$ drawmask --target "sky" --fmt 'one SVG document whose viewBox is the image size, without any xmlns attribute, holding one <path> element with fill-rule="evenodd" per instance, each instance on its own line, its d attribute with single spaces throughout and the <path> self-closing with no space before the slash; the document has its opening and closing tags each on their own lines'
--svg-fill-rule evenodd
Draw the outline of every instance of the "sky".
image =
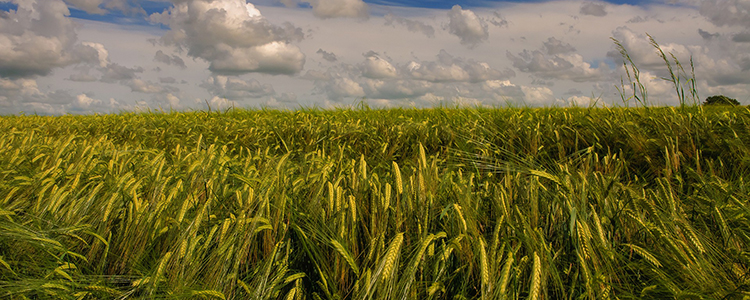
<svg viewBox="0 0 750 300">
<path fill-rule="evenodd" d="M 374 108 L 456 106 L 636 106 L 628 77 L 634 75 L 614 40 L 626 50 L 647 92 L 647 102 L 652 105 L 680 105 L 665 62 L 649 38 L 654 38 L 679 75 L 676 58 L 688 76 L 679 82 L 688 85 L 692 61 L 700 99 L 721 94 L 750 105 L 750 0 L 719 0 L 513 1 L 311 0 L 0 0 L 0 115 L 27 114 L 86 114 L 152 110 L 179 111 L 238 108 L 262 108 L 281 109 L 355 107 L 363 103 Z"/>
</svg>

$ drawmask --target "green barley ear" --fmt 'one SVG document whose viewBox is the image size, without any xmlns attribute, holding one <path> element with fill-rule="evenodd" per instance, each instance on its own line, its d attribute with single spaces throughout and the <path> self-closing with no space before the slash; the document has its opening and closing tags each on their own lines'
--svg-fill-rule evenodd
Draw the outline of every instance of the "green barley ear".
<svg viewBox="0 0 750 300">
<path fill-rule="evenodd" d="M 403 192 L 403 187 L 402 176 L 398 164 L 394 161 L 393 163 L 392 161 L 393 170 L 395 178 L 395 182 L 397 193 L 399 196 L 404 193 Z"/>
<path fill-rule="evenodd" d="M 360 172 L 363 179 L 363 181 L 367 182 L 367 163 L 366 163 L 364 155 L 362 154 L 360 158 L 360 163 L 359 161 L 360 167 Z"/>
<path fill-rule="evenodd" d="M 331 239 L 330 242 L 331 244 L 338 253 L 343 257 L 354 273 L 358 275 L 359 273 L 359 268 L 350 252 L 339 242 L 335 239 Z"/>
<path fill-rule="evenodd" d="M 533 258 L 532 274 L 531 281 L 531 285 L 529 293 L 529 300 L 538 300 L 540 296 L 541 288 L 541 274 L 542 272 L 540 259 L 536 251 L 535 253 L 534 251 Z"/>
<path fill-rule="evenodd" d="M 508 257 L 501 272 L 499 291 L 500 289 L 500 295 L 501 299 L 505 298 L 507 291 L 507 287 L 510 280 L 510 276 L 512 268 L 514 261 L 514 256 L 512 251 L 510 251 Z"/>
<path fill-rule="evenodd" d="M 395 270 L 395 265 L 399 256 L 400 251 L 401 247 L 404 237 L 404 232 L 397 234 L 393 239 L 386 252 L 382 266 L 381 275 L 384 281 L 391 277 L 391 273 Z"/>
<path fill-rule="evenodd" d="M 480 257 L 480 262 L 481 284 L 482 288 L 481 289 L 482 298 L 485 298 L 485 294 L 489 294 L 491 292 L 490 275 L 490 270 L 488 262 L 486 247 L 485 241 L 482 237 L 478 237 L 479 244 L 478 246 Z"/>
</svg>

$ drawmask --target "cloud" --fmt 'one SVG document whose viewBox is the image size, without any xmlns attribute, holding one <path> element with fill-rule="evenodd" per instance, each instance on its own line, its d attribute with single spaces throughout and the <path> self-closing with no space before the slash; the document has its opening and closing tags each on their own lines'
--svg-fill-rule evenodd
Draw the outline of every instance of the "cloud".
<svg viewBox="0 0 750 300">
<path fill-rule="evenodd" d="M 605 9 L 606 5 L 604 3 L 590 2 L 586 2 L 581 5 L 580 10 L 580 14 L 585 15 L 589 15 L 593 16 L 602 17 L 607 15 L 607 13 Z"/>
<path fill-rule="evenodd" d="M 139 0 L 108 0 L 104 7 L 110 10 L 115 10 L 120 11 L 126 15 L 146 15 L 146 11 L 139 5 Z"/>
<path fill-rule="evenodd" d="M 11 78 L 17 78 L 49 75 L 53 69 L 80 63 L 96 63 L 99 59 L 97 49 L 77 42 L 77 36 L 74 23 L 66 16 L 70 14 L 67 6 L 60 0 L 28 0 L 16 2 L 18 8 L 4 13 L 5 17 L 0 19 L 0 77 Z"/>
<path fill-rule="evenodd" d="M 750 32 L 747 31 L 745 32 L 738 33 L 732 36 L 732 40 L 733 42 L 742 43 L 750 43 Z"/>
<path fill-rule="evenodd" d="M 282 93 L 282 94 L 276 97 L 274 97 L 275 100 L 282 103 L 296 103 L 297 101 L 297 95 L 294 93 Z"/>
<path fill-rule="evenodd" d="M 177 80 L 175 78 L 171 77 L 160 77 L 159 80 L 160 83 L 169 84 L 173 84 L 177 83 Z"/>
<path fill-rule="evenodd" d="M 561 41 L 553 37 L 549 37 L 547 41 L 543 43 L 544 47 L 546 50 L 547 54 L 551 55 L 568 53 L 576 51 L 576 48 L 569 44 Z"/>
<path fill-rule="evenodd" d="M 542 105 L 551 103 L 555 101 L 555 99 L 553 91 L 547 87 L 537 87 L 521 86 L 522 90 L 524 94 L 524 99 L 528 104 L 535 105 Z"/>
<path fill-rule="evenodd" d="M 217 74 L 228 75 L 235 75 L 254 72 L 272 74 L 296 74 L 302 70 L 305 60 L 305 56 L 298 47 L 291 44 L 292 41 L 300 41 L 304 36 L 302 30 L 289 23 L 279 26 L 271 24 L 253 5 L 242 0 L 179 0 L 167 11 L 150 15 L 150 20 L 167 25 L 171 29 L 160 40 L 165 44 L 187 49 L 188 56 L 202 59 L 210 63 L 209 70 Z"/>
<path fill-rule="evenodd" d="M 705 40 L 711 40 L 711 39 L 719 37 L 721 35 L 718 33 L 712 33 L 705 31 L 701 29 L 698 29 L 698 32 L 701 37 Z"/>
<path fill-rule="evenodd" d="M 260 98 L 266 96 L 273 96 L 275 92 L 272 86 L 268 84 L 260 84 L 256 79 L 244 80 L 235 76 L 227 76 L 215 75 L 210 77 L 202 84 L 200 86 L 207 89 L 211 95 L 217 96 L 221 98 L 232 100 L 239 100 L 251 98 Z"/>
<path fill-rule="evenodd" d="M 19 103 L 39 101 L 45 97 L 38 89 L 36 80 L 23 78 L 15 79 L 10 79 L 0 78 L 0 106 L 11 107 L 17 106 Z"/>
<path fill-rule="evenodd" d="M 635 32 L 627 27 L 623 26 L 615 29 L 612 33 L 612 37 L 619 41 L 627 51 L 629 55 L 639 68 L 649 68 L 651 69 L 664 67 L 664 62 L 657 54 L 656 50 L 650 42 L 646 35 Z M 615 61 L 617 65 L 623 64 L 623 57 L 619 51 L 613 50 L 606 54 Z M 678 47 L 685 47 L 677 44 L 660 44 L 665 53 Z"/>
<path fill-rule="evenodd" d="M 145 81 L 141 79 L 136 78 L 126 81 L 124 84 L 132 89 L 130 91 L 151 94 L 161 94 L 163 93 L 177 91 L 177 89 L 173 88 L 168 88 L 155 83 L 149 81 Z"/>
<path fill-rule="evenodd" d="M 488 21 L 495 26 L 500 27 L 504 27 L 508 28 L 509 27 L 509 23 L 498 11 L 494 11 L 493 14 L 494 17 L 490 20 Z"/>
<path fill-rule="evenodd" d="M 329 96 L 330 100 L 336 101 L 340 101 L 346 97 L 363 97 L 366 95 L 364 90 L 360 84 L 349 78 L 345 77 L 337 77 L 318 86 L 325 94 Z"/>
<path fill-rule="evenodd" d="M 82 94 L 75 96 L 66 91 L 60 90 L 48 93 L 40 91 L 35 79 L 26 78 L 10 79 L 0 78 L 0 109 L 5 113 L 18 113 L 22 112 L 46 115 L 57 115 L 67 113 L 79 113 L 108 112 L 122 107 L 115 100 L 105 101 L 95 99 L 92 95 Z"/>
<path fill-rule="evenodd" d="M 316 53 L 321 55 L 324 60 L 331 62 L 336 62 L 337 60 L 337 58 L 335 54 L 333 53 L 327 52 L 319 48 L 316 52 Z"/>
<path fill-rule="evenodd" d="M 489 37 L 488 25 L 471 10 L 464 10 L 458 5 L 454 5 L 448 13 L 450 21 L 448 25 L 449 33 L 459 37 L 461 44 L 465 45 L 470 48 L 474 48 L 480 43 L 486 41 Z"/>
<path fill-rule="evenodd" d="M 103 15 L 107 11 L 99 7 L 103 2 L 103 0 L 65 0 L 74 6 L 91 14 L 96 14 Z"/>
<path fill-rule="evenodd" d="M 709 56 L 710 50 L 705 46 L 685 45 L 674 43 L 660 43 L 660 47 L 669 58 L 673 53 L 681 63 L 686 64 L 692 57 L 695 67 L 695 73 L 698 74 L 707 87 L 728 86 L 746 84 L 750 84 L 750 63 L 746 64 L 750 57 L 745 53 L 750 53 L 746 45 L 739 43 L 729 43 L 719 50 L 719 56 Z M 645 35 L 635 33 L 626 27 L 620 27 L 613 31 L 613 36 L 620 41 L 637 67 L 642 71 L 641 76 L 642 80 L 647 72 L 661 81 L 668 82 L 660 79 L 670 77 L 665 63 Z M 622 64 L 622 59 L 617 51 L 612 51 L 607 54 L 614 59 L 618 64 Z M 660 83 L 653 83 L 654 86 L 661 87 Z M 655 94 L 649 89 L 649 94 Z"/>
<path fill-rule="evenodd" d="M 640 16 L 637 16 L 632 18 L 625 22 L 630 24 L 643 23 L 648 22 L 653 20 L 660 23 L 665 23 L 665 21 L 652 16 L 648 16 L 644 17 Z"/>
<path fill-rule="evenodd" d="M 395 67 L 389 62 L 383 58 L 380 57 L 380 55 L 372 51 L 371 51 L 364 55 L 366 59 L 362 66 L 363 70 L 362 75 L 366 77 L 375 79 L 396 78 L 398 75 Z"/>
<path fill-rule="evenodd" d="M 420 21 L 411 20 L 393 15 L 394 14 L 389 13 L 384 16 L 386 26 L 395 26 L 395 24 L 401 25 L 407 28 L 408 31 L 413 32 L 421 33 L 426 36 L 431 38 L 435 36 L 435 29 L 430 25 L 424 23 Z"/>
<path fill-rule="evenodd" d="M 413 80 L 390 80 L 366 79 L 362 85 L 364 91 L 367 98 L 396 99 L 413 98 L 422 96 L 434 90 L 434 84 L 429 82 Z"/>
<path fill-rule="evenodd" d="M 76 101 L 75 103 L 78 107 L 83 108 L 89 107 L 92 105 L 100 104 L 103 102 L 100 100 L 92 98 L 85 94 L 80 94 L 76 96 Z"/>
<path fill-rule="evenodd" d="M 89 74 L 71 74 L 68 78 L 68 80 L 76 82 L 93 82 L 97 80 L 98 79 L 94 76 Z"/>
<path fill-rule="evenodd" d="M 155 53 L 154 60 L 155 61 L 160 62 L 169 65 L 174 65 L 184 69 L 186 68 L 185 62 L 179 57 L 175 55 L 170 56 L 166 54 L 161 50 L 159 50 Z"/>
<path fill-rule="evenodd" d="M 313 15 L 319 18 L 324 19 L 344 17 L 355 18 L 368 18 L 369 14 L 369 7 L 364 1 L 360 0 L 312 0 L 308 1 L 302 1 L 310 4 L 313 8 Z"/>
<path fill-rule="evenodd" d="M 82 45 L 89 47 L 95 50 L 97 55 L 98 62 L 100 67 L 106 67 L 109 63 L 109 56 L 108 52 L 103 45 L 99 43 L 87 42 L 83 42 Z"/>
<path fill-rule="evenodd" d="M 113 83 L 118 81 L 131 80 L 137 78 L 136 73 L 143 73 L 144 69 L 141 67 L 130 68 L 120 65 L 116 63 L 110 63 L 107 67 L 102 69 L 103 75 L 101 78 L 101 82 Z"/>
<path fill-rule="evenodd" d="M 482 103 L 486 100 L 477 100 L 487 98 L 490 103 L 495 101 L 494 92 L 490 93 L 475 89 L 480 83 L 512 77 L 516 74 L 510 68 L 502 71 L 492 68 L 488 63 L 452 56 L 442 49 L 434 61 L 413 61 L 403 64 L 394 63 L 391 59 L 372 51 L 365 54 L 365 62 L 354 66 L 343 63 L 329 68 L 325 71 L 311 70 L 306 72 L 303 78 L 314 81 L 317 90 L 334 102 L 340 102 L 345 98 L 353 98 L 364 97 L 378 106 L 413 105 L 435 105 L 434 101 L 445 104 L 466 103 Z M 518 88 L 516 94 L 523 99 L 523 92 Z"/>
<path fill-rule="evenodd" d="M 457 57 L 452 56 L 444 50 L 440 50 L 436 61 L 431 61 L 419 62 L 413 61 L 402 67 L 404 71 L 411 79 L 415 79 L 433 82 L 479 82 L 489 80 L 503 79 L 515 76 L 515 72 L 508 69 L 501 71 L 494 69 L 484 62 L 479 62 L 472 59 L 467 60 Z"/>
<path fill-rule="evenodd" d="M 328 71 L 324 72 L 316 70 L 308 70 L 304 75 L 300 76 L 303 80 L 304 79 L 315 81 L 327 81 L 332 79 L 332 75 Z"/>
<path fill-rule="evenodd" d="M 527 72 L 544 79 L 559 79 L 570 80 L 576 82 L 581 82 L 605 80 L 611 76 L 610 71 L 606 64 L 600 63 L 598 67 L 593 67 L 590 63 L 586 62 L 580 54 L 574 53 L 575 49 L 573 46 L 551 37 L 543 45 L 542 50 L 535 50 L 531 51 L 526 49 L 517 56 L 512 54 L 508 51 L 505 56 L 512 62 L 513 66 L 524 72 Z"/>
<path fill-rule="evenodd" d="M 596 103 L 598 99 L 590 97 L 573 95 L 567 98 L 566 101 L 570 106 L 578 106 L 587 107 Z"/>
<path fill-rule="evenodd" d="M 744 0 L 705 0 L 701 2 L 699 10 L 700 14 L 706 17 L 709 21 L 718 26 L 741 26 L 746 28 L 750 28 L 750 1 Z"/>
</svg>

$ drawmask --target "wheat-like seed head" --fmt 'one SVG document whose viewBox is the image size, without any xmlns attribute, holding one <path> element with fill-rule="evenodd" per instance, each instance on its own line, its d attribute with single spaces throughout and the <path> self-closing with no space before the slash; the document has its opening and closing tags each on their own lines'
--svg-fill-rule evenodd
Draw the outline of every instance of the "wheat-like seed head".
<svg viewBox="0 0 750 300">
<path fill-rule="evenodd" d="M 398 164 L 394 161 L 393 163 L 392 161 L 394 175 L 395 177 L 395 182 L 398 195 L 404 194 L 403 193 L 403 187 L 402 176 Z"/>
<path fill-rule="evenodd" d="M 530 297 L 528 298 L 531 300 L 538 300 L 540 295 L 541 289 L 541 275 L 542 271 L 541 266 L 541 262 L 537 252 L 534 252 L 533 257 L 533 265 L 532 270 L 533 268 L 531 279 L 531 285 L 529 293 Z"/>
<path fill-rule="evenodd" d="M 403 232 L 397 234 L 393 239 L 387 250 L 385 255 L 382 269 L 381 276 L 384 281 L 388 279 L 391 275 L 394 270 L 394 266 L 399 254 L 402 242 L 403 242 L 404 234 Z"/>
</svg>

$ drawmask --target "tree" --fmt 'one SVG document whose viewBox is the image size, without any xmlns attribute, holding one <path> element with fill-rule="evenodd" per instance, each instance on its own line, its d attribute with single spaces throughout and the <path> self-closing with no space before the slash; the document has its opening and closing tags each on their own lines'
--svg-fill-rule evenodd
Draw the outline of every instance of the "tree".
<svg viewBox="0 0 750 300">
<path fill-rule="evenodd" d="M 739 106 L 740 104 L 736 99 L 730 98 L 723 95 L 714 95 L 716 96 L 711 96 L 707 98 L 703 104 L 704 106 L 715 105 L 722 105 Z"/>
</svg>

